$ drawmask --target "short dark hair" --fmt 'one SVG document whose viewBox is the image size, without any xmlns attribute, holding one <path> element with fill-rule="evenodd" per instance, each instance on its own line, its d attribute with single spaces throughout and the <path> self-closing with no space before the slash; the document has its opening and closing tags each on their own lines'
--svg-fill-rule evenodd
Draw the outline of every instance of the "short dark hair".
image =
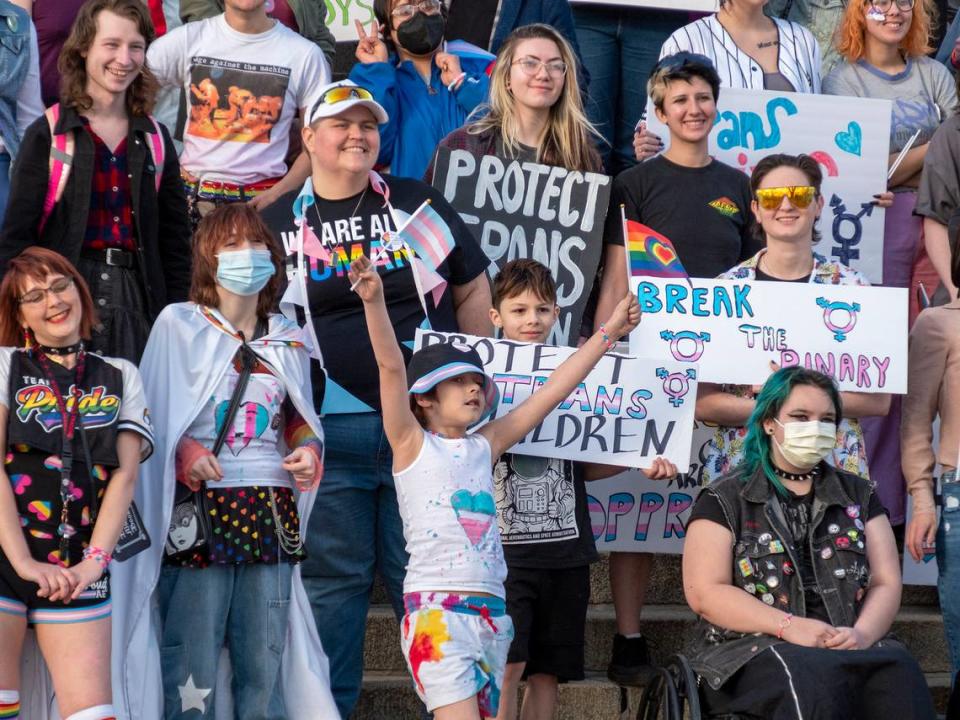
<svg viewBox="0 0 960 720">
<path fill-rule="evenodd" d="M 705 81 L 711 88 L 715 103 L 719 99 L 720 79 L 713 63 L 708 57 L 699 54 L 682 51 L 675 54 L 662 58 L 654 67 L 650 74 L 647 84 L 647 94 L 653 102 L 656 108 L 662 111 L 667 87 L 671 83 L 675 81 L 685 81 L 690 83 L 693 77 L 697 77 Z"/>
<path fill-rule="evenodd" d="M 809 183 L 815 188 L 816 197 L 820 197 L 823 175 L 818 162 L 807 154 L 792 155 L 783 153 L 779 153 L 766 156 L 759 161 L 752 171 L 750 178 L 751 197 L 755 199 L 757 190 L 764 177 L 774 170 L 780 167 L 785 167 L 798 169 L 806 175 Z M 753 228 L 754 233 L 762 242 L 765 238 L 763 230 L 759 223 L 756 223 Z M 813 244 L 819 243 L 822 235 L 815 226 L 813 232 Z"/>
<path fill-rule="evenodd" d="M 530 259 L 517 259 L 507 263 L 498 273 L 493 282 L 492 297 L 493 308 L 499 309 L 501 303 L 505 300 L 516 296 L 528 290 L 532 292 L 543 301 L 555 304 L 557 299 L 556 285 L 548 268 L 540 262 Z"/>
</svg>

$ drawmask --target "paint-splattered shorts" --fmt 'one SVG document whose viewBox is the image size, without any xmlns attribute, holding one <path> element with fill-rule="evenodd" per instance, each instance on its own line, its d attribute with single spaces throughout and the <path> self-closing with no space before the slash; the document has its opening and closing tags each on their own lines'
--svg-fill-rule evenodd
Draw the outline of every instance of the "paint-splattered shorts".
<svg viewBox="0 0 960 720">
<path fill-rule="evenodd" d="M 506 612 L 504 599 L 495 597 L 462 595 L 439 592 L 409 593 L 404 596 L 405 614 L 401 627 L 401 645 L 419 697 L 430 711 L 477 695 L 481 716 L 492 717 L 496 715 L 507 656 L 513 636 L 513 624 Z"/>
</svg>

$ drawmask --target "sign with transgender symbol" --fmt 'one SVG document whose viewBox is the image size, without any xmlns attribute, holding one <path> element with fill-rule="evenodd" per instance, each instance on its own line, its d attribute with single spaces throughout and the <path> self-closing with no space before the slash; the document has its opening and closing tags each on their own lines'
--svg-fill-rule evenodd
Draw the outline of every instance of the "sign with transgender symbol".
<svg viewBox="0 0 960 720">
<path fill-rule="evenodd" d="M 802 365 L 831 375 L 843 391 L 907 393 L 907 289 L 809 283 L 762 282 L 745 280 L 678 280 L 638 277 L 630 279 L 631 290 L 637 294 L 643 320 L 630 337 L 631 354 L 684 363 L 697 363 L 701 382 L 761 385 L 770 374 L 770 360 L 781 366 Z M 674 372 L 668 379 L 671 387 L 681 388 L 684 379 Z"/>
<path fill-rule="evenodd" d="M 891 104 L 889 100 L 723 88 L 718 104 L 717 115 L 710 139 L 710 152 L 713 157 L 749 175 L 759 160 L 773 153 L 808 154 L 820 164 L 823 175 L 822 193 L 824 206 L 818 226 L 823 238 L 816 251 L 864 273 L 872 284 L 881 284 L 884 225 L 884 211 L 872 205 L 873 195 L 886 190 Z M 659 135 L 669 147 L 669 131 L 657 118 L 652 104 L 647 105 L 648 130 Z"/>
</svg>

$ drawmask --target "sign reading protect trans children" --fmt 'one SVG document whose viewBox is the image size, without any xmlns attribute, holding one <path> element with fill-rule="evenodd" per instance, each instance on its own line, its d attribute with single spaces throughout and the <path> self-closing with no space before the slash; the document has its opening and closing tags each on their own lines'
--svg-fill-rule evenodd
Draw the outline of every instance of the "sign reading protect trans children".
<svg viewBox="0 0 960 720">
<path fill-rule="evenodd" d="M 741 280 L 678 280 L 637 277 L 630 279 L 631 290 L 637 294 L 642 314 L 641 323 L 630 335 L 630 354 L 683 363 L 696 363 L 702 383 L 762 384 L 770 374 L 770 360 L 781 366 L 803 365 L 834 377 L 842 391 L 907 393 L 907 289 L 809 283 L 764 282 Z"/>
</svg>

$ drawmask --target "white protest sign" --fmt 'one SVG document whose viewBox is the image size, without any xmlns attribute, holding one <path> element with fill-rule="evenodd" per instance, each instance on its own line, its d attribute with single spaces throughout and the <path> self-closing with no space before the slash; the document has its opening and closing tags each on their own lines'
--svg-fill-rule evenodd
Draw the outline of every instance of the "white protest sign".
<svg viewBox="0 0 960 720">
<path fill-rule="evenodd" d="M 745 280 L 675 280 L 633 276 L 630 280 L 631 290 L 637 294 L 642 314 L 641 324 L 630 335 L 631 354 L 697 364 L 700 369 L 699 381 L 715 383 L 760 384 L 770 375 L 770 360 L 782 366 L 802 365 L 831 375 L 843 391 L 907 393 L 907 289 L 812 283 L 764 282 Z"/>
<path fill-rule="evenodd" d="M 648 479 L 641 472 L 633 470 L 602 480 L 587 483 L 588 503 L 593 535 L 598 551 L 647 552 L 663 554 L 682 554 L 683 543 L 691 509 L 701 489 L 703 463 L 706 457 L 706 446 L 714 435 L 715 427 L 696 422 L 693 432 L 692 450 L 688 472 L 671 481 L 657 481 Z"/>
<path fill-rule="evenodd" d="M 724 88 L 720 92 L 715 124 L 710 136 L 710 153 L 717 159 L 748 174 L 761 158 L 774 153 L 808 154 L 820 163 L 823 173 L 822 193 L 825 203 L 818 226 L 824 236 L 817 251 L 863 272 L 874 285 L 882 282 L 882 263 L 884 212 L 872 204 L 874 194 L 885 192 L 889 147 L 889 136 L 892 104 L 887 100 Z M 648 130 L 659 135 L 669 147 L 669 131 L 657 118 L 652 104 L 648 102 L 647 115 Z"/>
<path fill-rule="evenodd" d="M 326 24 L 338 42 L 356 42 L 358 38 L 357 31 L 355 27 L 355 20 L 359 20 L 368 31 L 371 22 L 375 19 L 373 0 L 325 0 L 326 8 Z"/>
<path fill-rule="evenodd" d="M 674 361 L 654 361 L 607 353 L 567 399 L 511 451 L 520 454 L 633 467 L 648 467 L 657 455 L 683 466 L 689 458 L 696 396 L 696 367 Z M 421 330 L 417 331 L 416 348 L 447 342 L 460 342 L 476 348 L 487 372 L 497 383 L 501 395 L 496 417 L 505 416 L 547 380 L 552 372 L 576 350 L 570 348 Z"/>
</svg>

